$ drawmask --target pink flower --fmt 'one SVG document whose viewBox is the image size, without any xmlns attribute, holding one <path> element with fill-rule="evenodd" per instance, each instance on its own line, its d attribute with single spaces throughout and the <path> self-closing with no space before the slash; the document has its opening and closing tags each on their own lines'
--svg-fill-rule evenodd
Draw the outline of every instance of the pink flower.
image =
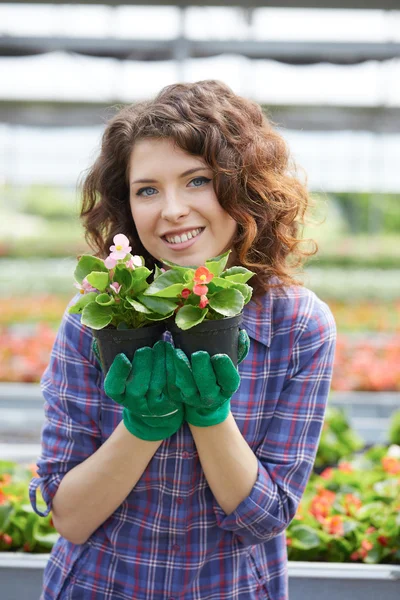
<svg viewBox="0 0 400 600">
<path fill-rule="evenodd" d="M 91 285 L 87 280 L 86 276 L 82 282 L 82 286 L 78 283 L 74 283 L 74 285 L 78 290 L 79 288 L 80 293 L 83 294 L 90 292 L 97 291 L 97 289 L 92 286 Z"/>
<path fill-rule="evenodd" d="M 114 245 L 110 246 L 111 254 L 110 253 L 111 258 L 118 260 L 120 259 L 124 259 L 126 255 L 130 252 L 132 248 L 129 244 L 129 239 L 123 234 L 118 234 L 113 237 Z"/>
<path fill-rule="evenodd" d="M 132 256 L 129 260 L 125 262 L 126 267 L 133 270 L 137 267 L 138 267 L 142 266 L 142 262 L 140 257 L 136 255 L 134 256 Z"/>
<path fill-rule="evenodd" d="M 110 285 L 110 286 L 115 293 L 118 294 L 119 294 L 120 290 L 122 286 L 122 285 L 116 282 L 115 282 Z"/>
<path fill-rule="evenodd" d="M 104 261 L 105 266 L 109 269 L 113 269 L 116 265 L 117 264 L 117 260 L 111 257 L 113 256 L 109 255 Z"/>
<path fill-rule="evenodd" d="M 187 299 L 191 292 L 190 289 L 186 288 L 184 288 L 181 293 L 182 298 Z"/>
</svg>

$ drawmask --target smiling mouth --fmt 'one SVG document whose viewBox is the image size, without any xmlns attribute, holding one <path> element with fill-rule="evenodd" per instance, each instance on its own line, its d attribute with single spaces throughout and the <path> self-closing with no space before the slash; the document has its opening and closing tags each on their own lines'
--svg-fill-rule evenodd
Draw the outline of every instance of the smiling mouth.
<svg viewBox="0 0 400 600">
<path fill-rule="evenodd" d="M 189 241 L 197 237 L 204 231 L 205 227 L 200 227 L 202 228 L 197 228 L 184 233 L 180 235 L 175 235 L 162 236 L 162 238 L 168 243 L 173 245 L 176 244 L 178 245 Z"/>
</svg>

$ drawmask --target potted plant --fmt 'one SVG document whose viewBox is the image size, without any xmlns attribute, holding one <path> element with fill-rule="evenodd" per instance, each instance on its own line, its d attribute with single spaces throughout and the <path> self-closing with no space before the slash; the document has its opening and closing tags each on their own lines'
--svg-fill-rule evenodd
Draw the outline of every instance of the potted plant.
<svg viewBox="0 0 400 600">
<path fill-rule="evenodd" d="M 253 289 L 246 283 L 255 273 L 241 266 L 235 266 L 225 269 L 231 250 L 220 255 L 207 260 L 203 266 L 184 267 L 166 260 L 162 261 L 169 269 L 163 273 L 158 273 L 154 280 L 143 293 L 143 297 L 173 299 L 177 304 L 173 317 L 168 318 L 167 327 L 172 334 L 175 346 L 182 349 L 189 358 L 196 350 L 206 350 L 211 356 L 217 353 L 226 353 L 236 365 L 237 361 L 237 341 L 244 305 L 250 301 Z"/>
<path fill-rule="evenodd" d="M 144 265 L 143 257 L 130 254 L 131 249 L 128 238 L 122 234 L 118 234 L 113 238 L 114 244 L 110 247 L 111 253 L 105 260 L 86 254 L 80 257 L 74 273 L 76 281 L 75 286 L 79 289 L 81 296 L 76 303 L 67 309 L 70 314 L 81 314 L 81 322 L 92 329 L 104 371 L 107 372 L 117 354 L 124 353 L 131 361 L 136 350 L 144 345 L 152 346 L 162 335 L 165 330 L 165 320 L 173 314 L 177 304 L 173 299 L 143 295 L 149 286 L 148 278 L 152 272 Z M 160 274 L 161 270 L 156 267 L 156 274 Z"/>
</svg>

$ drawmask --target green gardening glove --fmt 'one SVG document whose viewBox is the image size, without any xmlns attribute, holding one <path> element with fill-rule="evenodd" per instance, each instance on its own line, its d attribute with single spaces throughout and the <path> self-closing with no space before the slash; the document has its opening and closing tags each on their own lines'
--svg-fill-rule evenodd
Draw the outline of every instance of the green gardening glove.
<svg viewBox="0 0 400 600">
<path fill-rule="evenodd" d="M 123 407 L 123 420 L 126 427 L 132 434 L 141 439 L 149 441 L 156 441 L 166 439 L 178 431 L 184 420 L 184 410 L 180 397 L 179 391 L 175 384 L 174 347 L 168 342 L 160 340 L 152 348 L 144 347 L 137 350 L 134 354 L 132 364 L 125 354 L 121 353 L 116 356 L 104 380 L 104 389 L 107 395 Z M 96 342 L 92 346 L 97 357 L 99 358 Z"/>
<path fill-rule="evenodd" d="M 230 399 L 239 387 L 240 383 L 240 376 L 237 369 L 228 355 L 222 354 L 211 356 L 205 351 L 199 351 L 192 353 L 190 362 L 183 350 L 175 349 L 176 383 L 180 390 L 182 401 L 185 407 L 185 418 L 188 423 L 200 427 L 206 427 L 221 423 L 228 417 L 230 410 Z M 238 365 L 242 362 L 249 352 L 250 343 L 246 330 L 240 330 L 238 340 Z"/>
</svg>

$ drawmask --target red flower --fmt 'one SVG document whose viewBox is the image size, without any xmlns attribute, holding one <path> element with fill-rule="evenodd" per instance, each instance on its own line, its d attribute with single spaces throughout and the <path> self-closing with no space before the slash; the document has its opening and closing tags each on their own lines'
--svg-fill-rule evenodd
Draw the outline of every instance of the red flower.
<svg viewBox="0 0 400 600">
<path fill-rule="evenodd" d="M 191 292 L 190 289 L 186 288 L 184 288 L 181 293 L 181 296 L 185 299 L 189 297 L 187 296 L 189 296 Z"/>
<path fill-rule="evenodd" d="M 199 307 L 202 309 L 206 307 L 209 302 L 208 298 L 204 295 L 202 295 L 199 303 Z"/>
<path fill-rule="evenodd" d="M 210 272 L 207 268 L 203 266 L 196 269 L 194 276 L 194 282 L 197 284 L 203 284 L 203 285 L 208 283 L 213 279 L 214 275 L 214 274 Z"/>
<path fill-rule="evenodd" d="M 327 469 L 326 467 L 322 473 L 320 473 L 320 477 L 324 478 L 325 479 L 329 479 L 332 477 L 333 471 L 334 471 L 332 467 L 328 467 Z"/>
<path fill-rule="evenodd" d="M 389 538 L 385 536 L 379 536 L 377 539 L 378 542 L 383 546 L 387 546 L 389 542 Z"/>
<path fill-rule="evenodd" d="M 193 288 L 193 293 L 200 296 L 205 295 L 206 295 L 208 291 L 208 287 L 206 285 L 196 284 Z"/>
<path fill-rule="evenodd" d="M 5 544 L 10 545 L 11 545 L 12 541 L 13 541 L 11 536 L 5 533 L 2 536 L 2 538 Z"/>
</svg>

